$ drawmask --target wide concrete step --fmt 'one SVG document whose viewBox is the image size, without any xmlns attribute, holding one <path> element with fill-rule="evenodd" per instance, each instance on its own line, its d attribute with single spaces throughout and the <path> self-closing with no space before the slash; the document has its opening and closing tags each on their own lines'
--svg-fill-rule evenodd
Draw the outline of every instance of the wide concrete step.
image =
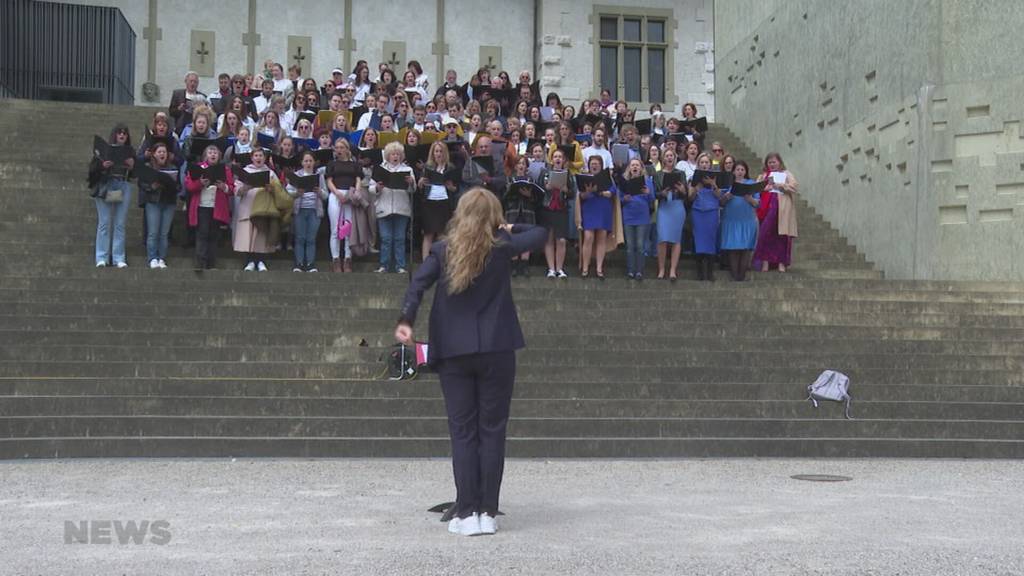
<svg viewBox="0 0 1024 576">
<path fill-rule="evenodd" d="M 34 212 L 24 212 L 24 197 L 10 197 L 0 204 L 4 211 L 0 216 L 0 223 L 9 231 L 31 232 L 17 225 L 46 223 L 64 225 L 69 233 L 80 234 L 91 229 L 95 230 L 96 215 L 95 202 L 89 195 L 89 191 L 83 186 L 65 191 L 37 206 L 33 202 Z M 835 231 L 827 227 L 806 223 L 800 226 L 800 235 L 795 242 L 795 246 L 849 247 L 849 243 Z M 137 197 L 133 194 L 131 211 L 128 220 L 129 235 L 142 226 L 142 208 L 137 206 Z M 45 190 L 50 187 L 31 179 L 19 181 L 24 188 L 40 188 L 37 194 L 54 194 L 53 190 Z M 175 217 L 184 222 L 184 214 L 179 211 Z"/>
<path fill-rule="evenodd" d="M 116 271 L 110 278 L 77 280 L 52 278 L 8 277 L 0 280 L 0 302 L 16 302 L 34 299 L 46 300 L 62 296 L 92 301 L 96 298 L 128 302 L 138 295 L 149 295 L 153 301 L 175 303 L 176 299 L 187 298 L 189 302 L 222 302 L 226 300 L 248 303 L 273 302 L 283 296 L 293 296 L 297 289 L 314 298 L 339 298 L 353 304 L 371 301 L 397 303 L 405 295 L 407 278 L 396 278 L 392 275 L 350 274 L 261 274 L 239 273 L 216 277 L 214 271 L 197 276 L 188 271 L 145 271 L 149 278 L 116 280 L 124 271 Z M 676 285 L 663 281 L 640 283 L 581 281 L 572 282 L 523 279 L 513 279 L 512 288 L 517 301 L 561 299 L 565 306 L 593 304 L 597 307 L 640 307 L 649 305 L 646 300 L 632 298 L 648 289 L 655 291 L 657 304 L 726 302 L 732 304 L 738 299 L 771 305 L 782 301 L 815 303 L 844 302 L 875 302 L 979 305 L 1012 307 L 1024 304 L 1024 294 L 965 291 L 961 292 L 889 290 L 883 288 L 867 290 L 847 290 L 842 287 L 820 289 L 813 286 L 769 281 L 779 275 L 762 275 L 761 282 L 708 284 L 682 281 Z M 187 276 L 181 282 L 173 282 L 175 274 Z M 248 282 L 248 277 L 266 281 Z"/>
<path fill-rule="evenodd" d="M 530 347 L 567 348 L 611 346 L 656 349 L 661 346 L 678 349 L 705 346 L 727 349 L 729 344 L 739 346 L 748 341 L 761 343 L 760 350 L 790 349 L 807 344 L 827 349 L 831 346 L 871 346 L 877 343 L 896 351 L 912 346 L 938 354 L 957 348 L 963 353 L 1005 350 L 1012 351 L 1024 337 L 1024 329 L 980 328 L 932 328 L 844 326 L 838 336 L 834 327 L 787 324 L 758 325 L 754 324 L 691 323 L 676 327 L 667 336 L 660 328 L 635 330 L 635 334 L 644 338 L 624 339 L 612 333 L 565 332 L 565 328 L 546 331 L 550 326 L 543 324 L 530 324 L 523 327 Z M 0 328 L 0 345 L 25 344 L 58 346 L 80 344 L 113 345 L 111 332 L 116 332 L 119 342 L 151 346 L 193 345 L 214 347 L 227 346 L 273 346 L 303 343 L 325 347 L 361 346 L 384 347 L 393 344 L 392 331 L 375 323 L 351 323 L 342 331 L 325 327 L 320 332 L 306 329 L 284 330 L 272 325 L 247 327 L 234 324 L 224 325 L 198 333 L 197 324 L 186 322 L 171 325 L 161 322 L 125 329 L 106 323 L 96 323 L 68 328 L 53 322 L 26 322 Z M 428 327 L 419 327 L 418 332 L 426 335 Z"/>
<path fill-rule="evenodd" d="M 34 244 L 28 241 L 16 243 L 0 243 L 0 258 L 29 261 L 53 266 L 68 265 L 88 265 L 93 263 L 95 230 L 90 230 L 88 241 L 83 237 L 78 243 Z M 872 265 L 851 250 L 842 248 L 832 251 L 817 248 L 806 252 L 795 250 L 793 256 L 793 270 L 804 270 L 824 267 L 845 269 L 870 270 Z M 194 249 L 177 246 L 171 246 L 168 251 L 166 262 L 170 268 L 189 269 L 193 267 Z M 241 267 L 245 264 L 245 255 L 233 251 L 229 242 L 225 240 L 216 253 L 218 266 L 228 267 L 232 266 Z M 130 242 L 126 247 L 126 257 L 129 264 L 146 265 L 148 254 L 140 238 L 137 242 Z M 605 266 L 622 268 L 627 260 L 623 251 L 614 251 L 605 257 Z M 329 261 L 328 236 L 322 233 L 317 242 L 317 261 Z M 288 262 L 294 259 L 294 253 L 290 250 L 282 250 L 265 256 L 266 262 Z M 686 255 L 680 259 L 679 272 L 696 272 L 696 265 L 692 256 Z M 567 258 L 568 271 L 575 271 L 579 257 L 574 254 Z M 653 275 L 657 270 L 655 257 L 649 257 L 647 262 L 648 274 Z M 368 257 L 356 258 L 355 262 L 369 265 L 377 262 L 376 258 Z M 543 257 L 539 254 L 533 262 L 538 268 L 543 265 Z M 368 265 L 357 270 L 368 271 Z"/>
<path fill-rule="evenodd" d="M 814 419 L 670 418 L 520 418 L 509 420 L 509 436 L 528 438 L 698 438 L 707 437 L 730 438 L 903 438 L 1017 440 L 1024 438 L 1024 421 Z M 448 433 L 447 418 L 442 415 L 409 417 L 320 417 L 130 416 L 0 416 L 0 438 L 69 437 L 147 437 L 189 436 L 210 437 L 301 437 L 428 438 L 445 437 Z"/>
<path fill-rule="evenodd" d="M 430 396 L 389 398 L 332 397 L 205 397 L 185 396 L 163 397 L 131 396 L 28 396 L 0 397 L 0 417 L 114 417 L 123 416 L 138 419 L 146 417 L 274 417 L 307 418 L 341 417 L 406 418 L 441 415 L 445 413 L 444 400 L 436 389 Z M 820 405 L 817 409 L 805 400 L 704 400 L 664 399 L 658 402 L 635 399 L 559 399 L 518 397 L 512 402 L 512 419 L 533 418 L 597 418 L 782 419 L 799 420 L 804 419 L 845 418 L 840 405 Z M 1024 421 L 1024 403 L 968 402 L 923 402 L 913 401 L 891 402 L 865 401 L 858 398 L 854 412 L 857 420 L 983 420 Z"/>
<path fill-rule="evenodd" d="M 855 298 L 849 299 L 840 294 L 814 299 L 794 299 L 755 292 L 736 303 L 736 294 L 725 291 L 707 291 L 677 296 L 671 291 L 671 297 L 659 298 L 653 303 L 645 299 L 604 297 L 591 298 L 587 292 L 575 300 L 567 290 L 550 294 L 544 287 L 532 290 L 524 286 L 516 295 L 516 303 L 522 314 L 544 311 L 578 312 L 589 317 L 602 317 L 608 320 L 622 320 L 635 312 L 662 312 L 669 314 L 684 311 L 727 310 L 731 312 L 749 311 L 754 314 L 750 319 L 783 313 L 807 314 L 826 311 L 872 314 L 881 312 L 910 315 L 977 315 L 1016 316 L 1024 313 L 1024 303 L 1004 301 L 941 301 Z M 86 307 L 100 315 L 104 312 L 103 306 L 113 306 L 129 316 L 153 306 L 186 307 L 203 310 L 208 307 L 259 313 L 264 308 L 292 302 L 296 293 L 277 290 L 266 293 L 206 293 L 122 291 L 114 293 L 94 290 L 71 293 L 59 291 L 12 291 L 0 289 L 0 302 L 19 306 L 59 305 L 69 307 Z M 335 290 L 315 295 L 303 292 L 309 300 L 294 303 L 294 309 L 301 311 L 307 309 L 324 310 L 326 301 L 333 299 L 338 305 L 326 306 L 329 311 L 343 307 L 352 313 L 368 309 L 396 309 L 401 306 L 402 291 L 373 292 L 365 289 L 350 288 L 342 284 Z M 424 309 L 429 309 L 429 299 Z"/>
<path fill-rule="evenodd" d="M 1024 458 L 1024 440 L 999 440 L 908 438 L 660 438 L 512 438 L 508 440 L 506 456 L 516 458 L 669 458 L 692 457 L 757 457 L 846 458 L 882 457 L 920 458 Z M 448 454 L 449 440 L 445 437 L 421 438 L 234 438 L 217 436 L 213 437 L 172 437 L 64 438 L 0 439 L 0 458 L 26 458 L 109 457 L 113 454 L 124 457 L 444 457 Z"/>
<path fill-rule="evenodd" d="M 311 319 L 296 321 L 292 319 L 232 318 L 222 321 L 200 316 L 155 319 L 149 316 L 129 317 L 118 316 L 104 317 L 82 316 L 72 317 L 57 315 L 40 317 L 36 315 L 22 316 L 0 315 L 0 330 L 87 331 L 110 332 L 137 331 L 148 326 L 159 327 L 169 332 L 206 332 L 212 330 L 217 334 L 309 331 L 319 334 L 348 334 L 361 338 L 373 338 L 383 333 L 389 335 L 398 317 L 395 312 L 379 311 L 375 318 Z M 1009 338 L 1019 338 L 1022 329 L 1021 322 L 993 322 L 988 316 L 970 316 L 959 318 L 945 318 L 934 315 L 914 317 L 914 323 L 891 317 L 867 318 L 863 314 L 844 317 L 830 317 L 819 322 L 801 321 L 795 318 L 779 321 L 789 325 L 813 325 L 826 330 L 818 333 L 821 338 L 843 337 L 856 328 L 867 328 L 872 330 L 907 329 L 919 330 L 926 337 L 941 338 L 947 329 L 1003 329 Z M 718 313 L 702 319 L 694 313 L 685 320 L 672 323 L 626 321 L 617 322 L 600 319 L 531 319 L 522 325 L 527 335 L 568 332 L 616 334 L 629 333 L 641 339 L 668 333 L 687 323 L 703 323 L 701 330 L 713 333 L 723 324 L 748 325 L 754 320 L 744 313 Z M 428 334 L 426 323 L 417 326 L 418 333 Z"/>
<path fill-rule="evenodd" d="M 878 302 L 798 306 L 784 306 L 758 312 L 752 305 L 749 310 L 724 308 L 688 309 L 680 305 L 664 309 L 634 309 L 591 311 L 573 309 L 579 312 L 563 320 L 552 318 L 552 313 L 560 310 L 557 306 L 547 309 L 528 309 L 520 307 L 519 320 L 525 324 L 538 323 L 546 329 L 564 322 L 567 329 L 606 329 L 620 331 L 645 326 L 670 330 L 676 325 L 691 322 L 737 323 L 777 322 L 837 326 L 914 326 L 918 327 L 985 326 L 1008 328 L 1024 328 L 1024 317 L 983 310 L 960 313 L 917 311 L 902 312 L 898 306 L 887 309 Z M 128 328 L 158 320 L 172 324 L 183 319 L 205 319 L 209 321 L 275 323 L 281 328 L 309 325 L 309 329 L 316 330 L 345 319 L 379 323 L 382 327 L 396 321 L 398 306 L 359 309 L 342 306 L 332 307 L 316 302 L 292 306 L 286 301 L 277 306 L 244 305 L 238 306 L 214 305 L 115 304 L 107 302 L 95 304 L 55 303 L 21 303 L 12 308 L 0 308 L 0 329 L 26 322 L 56 317 L 68 320 L 68 329 L 81 326 L 76 322 L 109 319 L 114 326 Z"/>
<path fill-rule="evenodd" d="M 826 331 L 818 330 L 818 337 L 802 337 L 801 331 L 772 327 L 773 338 L 751 335 L 740 326 L 726 334 L 703 330 L 704 334 L 696 334 L 697 330 L 685 330 L 686 334 L 654 335 L 648 338 L 629 339 L 609 334 L 533 334 L 528 331 L 530 350 L 557 350 L 589 354 L 596 350 L 636 351 L 655 353 L 730 351 L 738 354 L 750 352 L 789 352 L 799 350 L 820 354 L 860 353 L 926 355 L 1024 357 L 1024 349 L 1019 342 L 993 338 L 989 340 L 936 339 L 924 340 L 885 340 L 874 338 L 822 338 Z M 370 349 L 385 350 L 391 343 L 391 334 L 380 334 L 371 340 L 340 337 L 329 333 L 286 332 L 207 334 L 198 337 L 193 333 L 169 333 L 162 330 L 147 332 L 121 332 L 116 342 L 101 332 L 30 332 L 15 330 L 1 330 L 0 337 L 1 355 L 16 358 L 20 352 L 43 355 L 76 354 L 106 354 L 108 349 L 124 350 L 136 357 L 147 349 L 165 350 L 181 355 L 220 349 L 230 356 L 244 354 L 246 350 L 268 348 L 288 354 L 311 350 L 333 355 L 357 348 L 362 342 Z M 42 352 L 30 352 L 34 348 Z"/>
<path fill-rule="evenodd" d="M 767 363 L 759 365 L 735 365 L 736 355 L 729 353 L 725 359 L 714 356 L 675 366 L 569 364 L 558 361 L 549 365 L 540 361 L 518 362 L 517 377 L 549 380 L 553 383 L 607 379 L 638 384 L 687 381 L 698 382 L 785 382 L 806 384 L 812 382 L 823 369 L 832 368 L 846 372 L 853 380 L 873 384 L 925 383 L 968 385 L 1024 385 L 1024 372 L 1017 368 L 992 368 L 922 367 L 911 361 L 909 365 L 875 366 L 873 355 L 848 359 L 854 362 L 850 365 L 822 363 L 820 358 L 787 358 L 784 366 L 775 365 L 780 356 L 776 355 Z M 384 364 L 376 362 L 332 362 L 194 361 L 186 363 L 174 361 L 103 361 L 33 361 L 0 362 L 0 373 L 12 377 L 86 377 L 155 378 L 169 376 L 181 378 L 271 378 L 358 379 L 376 378 L 384 373 Z M 422 376 L 429 381 L 437 377 L 427 374 Z"/>
<path fill-rule="evenodd" d="M 383 373 L 379 372 L 376 379 L 302 379 L 291 377 L 241 379 L 237 377 L 217 378 L 141 377 L 0 377 L 0 398 L 13 401 L 17 397 L 61 396 L 183 397 L 228 397 L 237 399 L 290 398 L 361 398 L 365 399 L 434 397 L 440 394 L 438 382 L 424 374 L 414 380 L 394 381 L 382 379 Z M 665 400 L 700 400 L 747 401 L 774 400 L 805 401 L 809 380 L 802 382 L 781 381 L 769 382 L 756 375 L 749 381 L 736 380 L 651 382 L 642 383 L 611 381 L 605 379 L 553 381 L 545 377 L 535 379 L 519 375 L 515 385 L 514 398 L 562 400 L 642 400 L 655 403 Z M 855 377 L 850 384 L 855 416 L 860 402 L 907 402 L 1024 404 L 1024 387 L 999 383 L 977 384 L 952 384 L 895 382 L 890 384 L 876 384 Z M 842 409 L 837 403 L 820 403 L 822 413 L 831 415 Z"/>
<path fill-rule="evenodd" d="M 777 273 L 752 273 L 753 282 L 680 283 L 674 290 L 664 290 L 669 284 L 663 281 L 623 282 L 611 277 L 606 281 L 555 282 L 540 278 L 516 279 L 513 284 L 516 295 L 533 291 L 546 296 L 565 295 L 595 298 L 607 295 L 613 298 L 656 290 L 659 297 L 684 297 L 697 293 L 720 293 L 749 295 L 762 292 L 774 298 L 784 297 L 792 293 L 794 299 L 828 299 L 838 295 L 850 299 L 901 299 L 945 301 L 949 297 L 956 301 L 1005 301 L 1016 303 L 1024 302 L 1024 283 L 917 281 L 865 279 L 842 282 Z M 87 287 L 98 290 L 124 291 L 138 289 L 164 291 L 261 292 L 265 290 L 300 290 L 323 294 L 329 291 L 352 289 L 391 291 L 400 296 L 408 285 L 408 276 L 392 274 L 340 274 L 249 273 L 233 270 L 215 270 L 197 274 L 190 270 L 167 270 L 157 271 L 136 267 L 120 270 L 111 268 L 97 269 L 91 266 L 58 269 L 42 266 L 0 276 L 0 288 L 35 290 L 39 288 L 74 291 Z"/>
<path fill-rule="evenodd" d="M 736 367 L 748 366 L 756 367 L 772 361 L 785 353 L 787 365 L 793 368 L 815 368 L 856 366 L 870 363 L 874 368 L 947 368 L 955 370 L 1011 370 L 1024 368 L 1024 354 L 1013 356 L 1001 354 L 990 355 L 940 354 L 909 352 L 891 353 L 879 347 L 856 353 L 848 350 L 823 350 L 812 347 L 792 350 L 760 350 L 754 344 L 743 350 L 721 351 L 722 347 L 728 347 L 728 342 L 721 342 L 716 349 L 686 348 L 673 350 L 625 349 L 597 350 L 589 347 L 548 349 L 532 347 L 517 354 L 520 366 L 601 367 L 620 369 L 636 365 L 647 367 L 681 367 L 731 364 Z M 240 346 L 236 347 L 162 347 L 125 345 L 38 346 L 34 345 L 13 345 L 0 349 L 0 362 L 174 362 L 261 362 L 272 363 L 373 362 L 388 350 L 350 347 L 287 346 L 271 347 Z"/>
<path fill-rule="evenodd" d="M 293 276 L 293 282 L 240 282 L 229 284 L 194 282 L 173 286 L 165 282 L 140 282 L 66 281 L 53 279 L 9 278 L 0 281 L 0 302 L 44 301 L 91 302 L 110 300 L 129 303 L 139 299 L 168 303 L 235 303 L 254 304 L 279 302 L 282 296 L 293 296 L 297 288 L 313 298 L 336 298 L 356 307 L 395 305 L 404 297 L 405 285 L 387 281 L 388 277 L 374 276 L 379 282 L 367 281 L 364 274 L 331 275 L 327 282 L 320 282 L 308 275 Z M 886 290 L 846 290 L 838 287 L 825 290 L 808 287 L 793 288 L 782 284 L 725 283 L 713 285 L 683 282 L 667 290 L 659 290 L 657 304 L 687 304 L 694 308 L 711 303 L 735 303 L 737 298 L 770 305 L 783 300 L 795 302 L 876 302 L 980 305 L 1013 307 L 1024 305 L 1024 294 L 1007 293 Z M 638 301 L 631 298 L 645 285 L 610 282 L 534 282 L 516 279 L 512 285 L 516 300 L 522 306 L 538 301 L 563 300 L 563 307 L 576 305 L 590 309 L 650 306 L 644 298 Z M 163 280 L 165 272 L 152 271 L 154 278 Z"/>
</svg>

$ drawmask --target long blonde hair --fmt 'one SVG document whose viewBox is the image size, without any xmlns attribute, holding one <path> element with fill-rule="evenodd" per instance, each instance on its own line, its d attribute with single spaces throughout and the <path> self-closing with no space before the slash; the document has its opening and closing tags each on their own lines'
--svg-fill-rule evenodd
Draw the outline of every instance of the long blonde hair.
<svg viewBox="0 0 1024 576">
<path fill-rule="evenodd" d="M 460 199 L 453 217 L 448 226 L 447 243 L 446 273 L 448 293 L 454 295 L 462 292 L 469 288 L 475 278 L 481 273 L 496 242 L 496 232 L 505 222 L 500 201 L 493 193 L 482 187 L 475 187 L 466 192 Z"/>
</svg>

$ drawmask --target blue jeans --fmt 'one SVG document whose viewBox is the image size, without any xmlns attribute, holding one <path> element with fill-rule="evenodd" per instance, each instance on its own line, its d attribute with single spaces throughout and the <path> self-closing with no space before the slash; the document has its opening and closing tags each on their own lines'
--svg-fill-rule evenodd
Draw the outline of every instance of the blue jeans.
<svg viewBox="0 0 1024 576">
<path fill-rule="evenodd" d="M 125 261 L 125 231 L 127 214 L 131 199 L 132 186 L 127 181 L 119 179 L 112 179 L 100 186 L 109 192 L 118 189 L 123 190 L 123 200 L 119 203 L 108 203 L 101 198 L 94 198 L 98 215 L 95 250 L 95 263 L 102 262 L 115 265 Z M 111 262 L 111 250 L 113 254 L 113 262 Z"/>
<path fill-rule="evenodd" d="M 652 225 L 649 228 L 649 232 L 645 240 L 643 251 L 645 256 L 654 256 L 656 253 L 656 247 L 658 242 L 657 233 L 657 227 Z"/>
<path fill-rule="evenodd" d="M 320 218 L 315 208 L 302 208 L 294 219 L 295 240 L 294 249 L 296 266 L 313 265 L 315 261 L 316 251 L 316 239 L 320 223 Z"/>
<path fill-rule="evenodd" d="M 148 203 L 144 206 L 147 229 L 147 236 L 146 243 L 148 260 L 159 259 L 166 259 L 168 248 L 168 238 L 174 216 L 176 205 L 172 204 Z"/>
<path fill-rule="evenodd" d="M 378 224 L 380 240 L 380 266 L 389 269 L 393 254 L 397 268 L 405 268 L 406 264 L 405 245 L 406 230 L 410 217 L 393 214 L 377 220 Z"/>
<path fill-rule="evenodd" d="M 645 242 L 649 235 L 650 224 L 645 224 L 641 225 L 624 225 L 625 238 L 626 242 L 627 270 L 630 275 L 642 275 L 644 267 L 644 256 L 643 252 Z"/>
</svg>

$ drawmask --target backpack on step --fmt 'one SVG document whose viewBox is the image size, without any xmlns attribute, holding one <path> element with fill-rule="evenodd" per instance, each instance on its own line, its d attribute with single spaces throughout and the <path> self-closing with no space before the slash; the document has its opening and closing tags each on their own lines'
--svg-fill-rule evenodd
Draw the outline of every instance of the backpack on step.
<svg viewBox="0 0 1024 576">
<path fill-rule="evenodd" d="M 825 400 L 845 403 L 845 417 L 851 420 L 850 411 L 850 403 L 852 399 L 848 391 L 849 387 L 849 377 L 839 371 L 827 370 L 820 374 L 816 381 L 811 384 L 807 387 L 809 395 L 807 399 L 811 401 L 818 408 L 818 400 Z"/>
</svg>

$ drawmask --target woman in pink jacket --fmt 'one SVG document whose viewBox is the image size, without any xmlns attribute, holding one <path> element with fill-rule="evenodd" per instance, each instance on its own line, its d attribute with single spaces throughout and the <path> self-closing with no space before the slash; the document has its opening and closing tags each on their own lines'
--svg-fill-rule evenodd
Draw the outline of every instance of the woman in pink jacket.
<svg viewBox="0 0 1024 576">
<path fill-rule="evenodd" d="M 224 180 L 211 180 L 205 175 L 195 179 L 186 170 L 185 185 L 188 196 L 188 216 L 189 226 L 196 228 L 195 259 L 195 269 L 210 269 L 214 267 L 216 256 L 216 248 L 219 238 L 220 225 L 230 223 L 230 199 L 236 186 L 230 167 L 224 165 Z M 219 164 L 221 159 L 221 151 L 216 145 L 210 145 L 204 151 L 200 167 L 205 168 Z"/>
</svg>

